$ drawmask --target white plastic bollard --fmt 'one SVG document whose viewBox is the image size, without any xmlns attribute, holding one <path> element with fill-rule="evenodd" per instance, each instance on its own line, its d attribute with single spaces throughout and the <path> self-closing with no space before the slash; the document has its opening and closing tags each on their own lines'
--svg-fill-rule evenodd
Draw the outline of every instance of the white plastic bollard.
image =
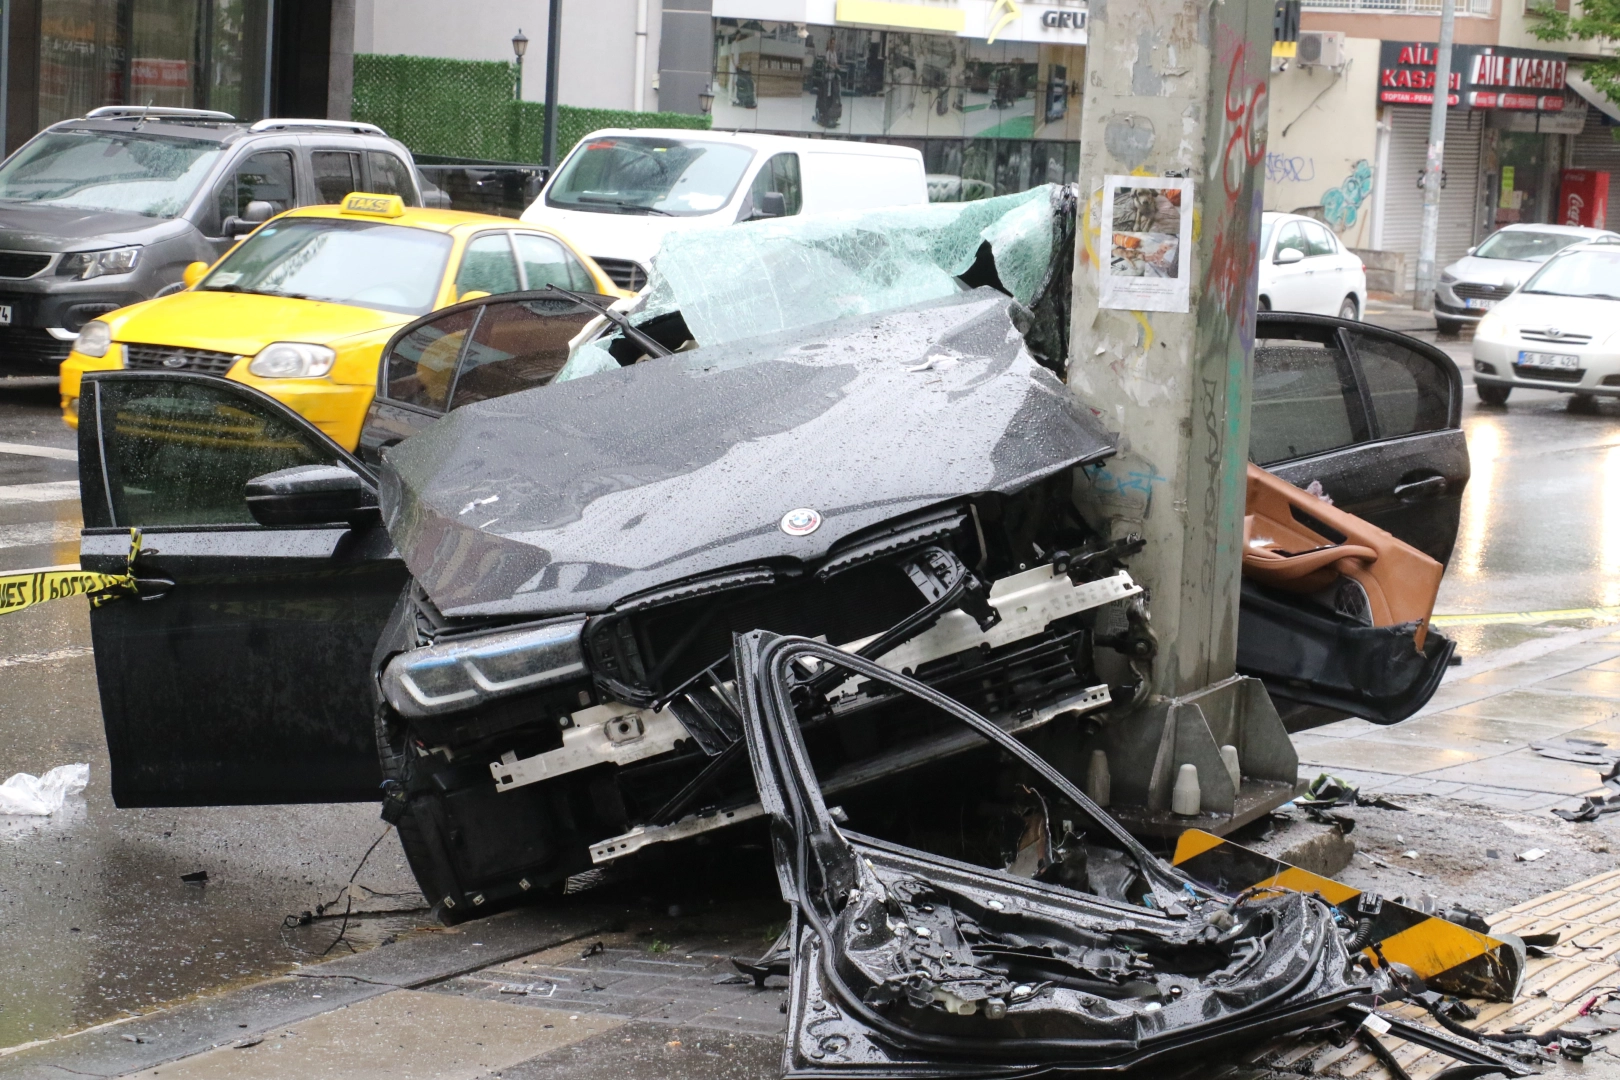
<svg viewBox="0 0 1620 1080">
<path fill-rule="evenodd" d="M 1196 764 L 1188 763 L 1180 766 L 1172 792 L 1171 807 L 1173 813 L 1180 816 L 1197 816 L 1201 810 L 1201 792 Z"/>
<path fill-rule="evenodd" d="M 1232 781 L 1234 792 L 1238 791 L 1241 787 L 1241 770 L 1237 748 L 1232 745 L 1222 745 L 1219 749 L 1220 756 Z"/>
<path fill-rule="evenodd" d="M 1084 791 L 1100 807 L 1109 807 L 1111 798 L 1111 777 L 1106 753 L 1101 749 L 1095 749 L 1091 752 Z"/>
</svg>

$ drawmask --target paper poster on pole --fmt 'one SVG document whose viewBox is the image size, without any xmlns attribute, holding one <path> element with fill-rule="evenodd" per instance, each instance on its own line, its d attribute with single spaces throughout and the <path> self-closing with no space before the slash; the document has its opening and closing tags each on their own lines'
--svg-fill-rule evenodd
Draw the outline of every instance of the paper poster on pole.
<svg viewBox="0 0 1620 1080">
<path fill-rule="evenodd" d="M 1148 311 L 1187 312 L 1190 308 L 1190 261 L 1192 254 L 1193 180 L 1185 178 L 1170 178 L 1105 175 L 1100 242 L 1108 252 L 1100 261 L 1100 304 L 1101 308 Z"/>
</svg>

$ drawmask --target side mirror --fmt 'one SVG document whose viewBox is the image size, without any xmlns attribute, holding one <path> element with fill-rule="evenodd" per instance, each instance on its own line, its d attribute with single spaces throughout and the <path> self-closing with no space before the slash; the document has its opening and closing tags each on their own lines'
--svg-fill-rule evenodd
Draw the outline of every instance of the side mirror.
<svg viewBox="0 0 1620 1080">
<path fill-rule="evenodd" d="M 274 204 L 263 200 L 253 200 L 248 203 L 242 216 L 228 216 L 223 223 L 224 233 L 229 236 L 239 236 L 251 232 L 276 214 Z"/>
<path fill-rule="evenodd" d="M 244 492 L 250 513 L 259 524 L 268 526 L 315 525 L 341 522 L 356 526 L 377 519 L 378 511 L 373 493 L 359 475 L 348 468 L 332 465 L 311 465 L 281 470 L 252 478 L 245 483 Z"/>
<path fill-rule="evenodd" d="M 182 281 L 185 288 L 193 288 L 202 280 L 209 268 L 209 264 L 202 261 L 195 261 L 188 264 L 183 270 Z"/>
<path fill-rule="evenodd" d="M 1277 252 L 1273 262 L 1278 265 L 1289 265 L 1303 261 L 1304 253 L 1296 248 L 1286 248 Z"/>
<path fill-rule="evenodd" d="M 785 217 L 787 213 L 785 194 L 778 192 L 765 192 L 760 195 L 750 220 Z"/>
<path fill-rule="evenodd" d="M 1477 246 L 1467 248 L 1465 255 L 1469 256 L 1473 256 L 1477 250 Z"/>
</svg>

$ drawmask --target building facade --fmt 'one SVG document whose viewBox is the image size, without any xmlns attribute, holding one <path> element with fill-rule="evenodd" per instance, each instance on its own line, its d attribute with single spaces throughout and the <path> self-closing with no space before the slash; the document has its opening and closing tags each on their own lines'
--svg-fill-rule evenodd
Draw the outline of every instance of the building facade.
<svg viewBox="0 0 1620 1080">
<path fill-rule="evenodd" d="M 218 109 L 248 120 L 272 115 L 327 117 L 332 89 L 346 114 L 347 28 L 353 24 L 353 0 L 5 0 L 0 81 L 4 89 L 0 120 L 7 154 L 45 126 L 111 103 Z"/>
<path fill-rule="evenodd" d="M 1397 292 L 1409 289 L 1415 276 L 1422 212 L 1421 178 L 1425 166 L 1437 57 L 1438 17 L 1436 0 L 1306 0 L 1301 26 L 1303 36 L 1326 35 L 1311 52 L 1326 63 L 1274 58 L 1267 167 L 1266 209 L 1320 216 L 1351 248 L 1393 256 L 1375 261 L 1391 268 Z M 1620 172 L 1620 143 L 1615 142 L 1614 106 L 1599 98 L 1579 77 L 1579 61 L 1591 45 L 1571 42 L 1556 48 L 1533 38 L 1526 0 L 1459 0 L 1450 82 L 1437 262 L 1444 267 L 1503 224 L 1561 221 L 1558 195 L 1563 174 L 1571 168 Z M 1620 205 L 1610 202 L 1606 225 L 1620 227 Z"/>
</svg>

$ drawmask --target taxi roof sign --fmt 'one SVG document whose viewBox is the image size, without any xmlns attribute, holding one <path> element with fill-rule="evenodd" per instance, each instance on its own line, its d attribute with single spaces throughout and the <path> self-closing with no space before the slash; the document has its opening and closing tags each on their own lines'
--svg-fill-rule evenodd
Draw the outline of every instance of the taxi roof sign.
<svg viewBox="0 0 1620 1080">
<path fill-rule="evenodd" d="M 405 209 L 402 197 L 398 195 L 391 195 L 356 192 L 348 195 L 341 204 L 341 213 L 390 218 L 397 218 L 404 215 Z"/>
</svg>

